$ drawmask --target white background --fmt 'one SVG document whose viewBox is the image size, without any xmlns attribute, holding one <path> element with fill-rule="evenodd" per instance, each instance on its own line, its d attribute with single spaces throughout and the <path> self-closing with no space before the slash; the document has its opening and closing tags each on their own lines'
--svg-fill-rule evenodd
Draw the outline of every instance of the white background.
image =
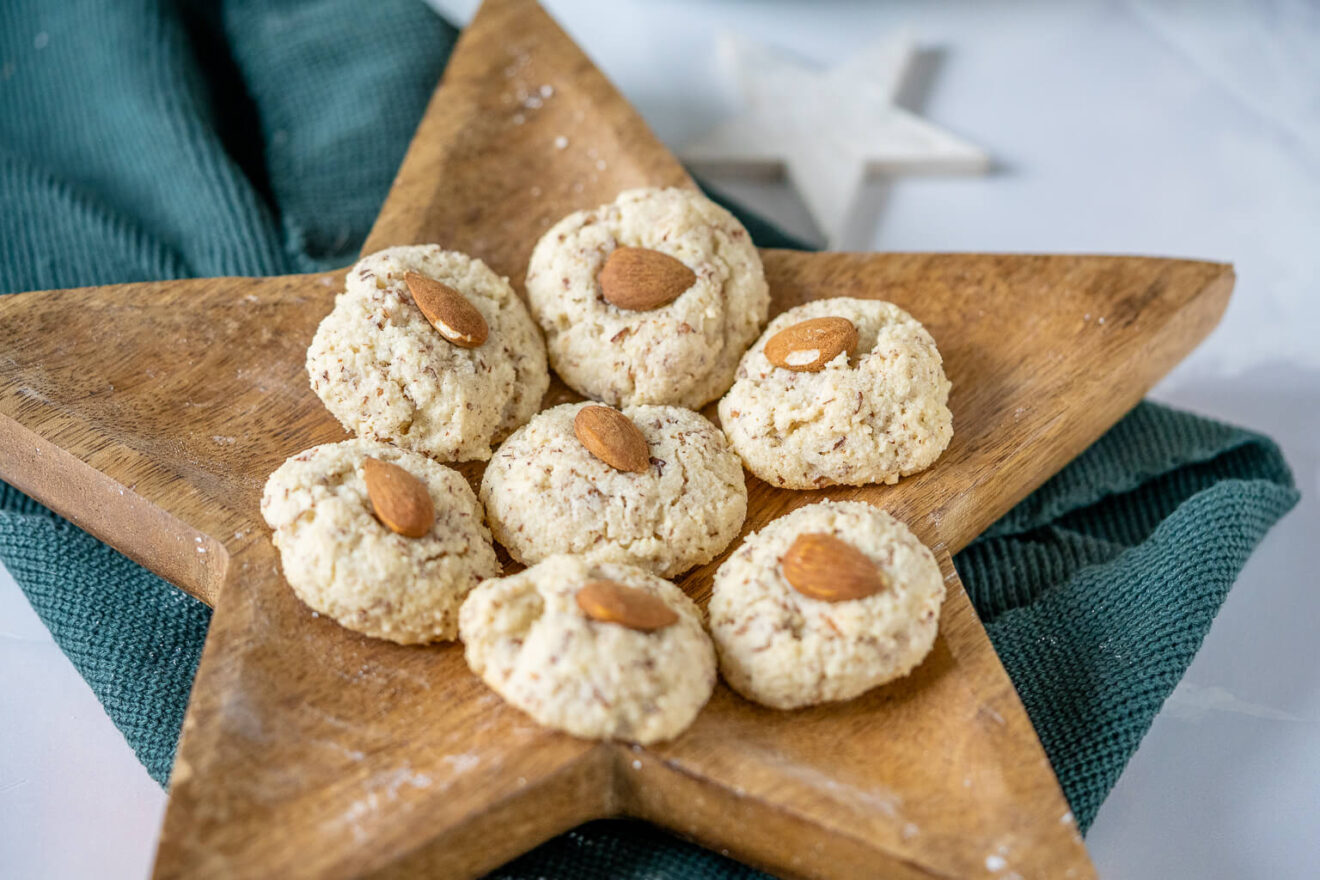
<svg viewBox="0 0 1320 880">
<path fill-rule="evenodd" d="M 984 178 L 904 180 L 868 191 L 853 245 L 877 249 L 1148 253 L 1232 260 L 1240 278 L 1228 315 L 1211 339 L 1156 389 L 1155 398 L 1265 431 L 1281 442 L 1304 494 L 1303 503 L 1270 534 L 1246 568 L 1193 665 L 1100 813 L 1087 841 L 1103 876 L 1130 878 L 1310 878 L 1320 860 L 1320 666 L 1313 642 L 1320 611 L 1315 544 L 1320 537 L 1320 217 L 1320 4 L 1306 2 L 991 4 L 740 2 L 551 1 L 552 11 L 671 145 L 678 146 L 729 114 L 735 106 L 713 50 L 718 33 L 732 32 L 792 49 L 824 65 L 908 26 L 927 52 L 905 100 L 932 120 L 985 147 L 996 160 L 996 172 Z M 7 877 L 142 877 L 147 872 L 165 800 L 7 576 L 0 570 L 0 872 Z M 742 183 L 729 190 L 797 233 L 812 235 L 802 206 L 784 185 Z M 436 1 L 457 20 L 466 20 L 474 3 Z"/>
</svg>

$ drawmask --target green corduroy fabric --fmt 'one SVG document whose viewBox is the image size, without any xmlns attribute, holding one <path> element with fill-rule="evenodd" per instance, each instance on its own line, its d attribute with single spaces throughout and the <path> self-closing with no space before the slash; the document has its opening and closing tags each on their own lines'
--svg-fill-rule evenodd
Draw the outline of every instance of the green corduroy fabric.
<svg viewBox="0 0 1320 880">
<path fill-rule="evenodd" d="M 12 0 L 0 6 L 0 292 L 191 276 L 287 273 L 349 263 L 368 230 L 456 37 L 455 31 L 416 0 L 257 0 L 204 3 L 158 0 Z M 1252 547 L 1297 498 L 1288 468 L 1272 441 L 1253 433 L 1145 403 L 954 560 L 1048 752 L 1081 827 L 1087 826 L 1163 702 L 1185 670 Z M 210 611 L 9 487 L 0 484 L 0 558 L 154 778 L 165 782 Z M 757 873 L 638 822 L 610 821 L 584 825 L 506 866 L 500 877 L 751 877 Z M 788 244 L 773 228 L 742 212 L 760 244 Z"/>
</svg>

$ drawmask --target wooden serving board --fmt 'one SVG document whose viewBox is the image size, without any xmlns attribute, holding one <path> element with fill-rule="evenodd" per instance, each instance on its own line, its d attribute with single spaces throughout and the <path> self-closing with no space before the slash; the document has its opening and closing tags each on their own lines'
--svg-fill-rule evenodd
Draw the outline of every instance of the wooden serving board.
<svg viewBox="0 0 1320 880">
<path fill-rule="evenodd" d="M 933 469 L 893 486 L 800 493 L 775 490 L 750 477 L 749 531 L 802 504 L 829 497 L 862 499 L 893 511 L 938 551 L 949 588 L 935 651 L 911 677 L 850 702 L 787 713 L 754 706 L 721 686 L 692 728 L 671 743 L 648 748 L 584 741 L 543 729 L 503 703 L 466 670 L 458 645 L 406 648 L 357 636 L 301 606 L 283 580 L 257 506 L 264 479 L 287 455 L 346 435 L 312 395 L 302 368 L 305 348 L 341 283 L 342 272 L 275 278 L 221 278 L 36 293 L 0 298 L 0 476 L 216 608 L 185 723 L 155 868 L 158 877 L 472 876 L 586 820 L 619 814 L 642 817 L 779 874 L 816 877 L 1093 877 L 1094 872 L 1041 747 L 948 558 L 1104 432 L 1215 325 L 1234 280 L 1228 265 L 1142 258 L 923 254 L 816 254 L 764 251 L 775 312 L 812 298 L 846 295 L 892 299 L 923 321 L 940 344 L 953 385 L 954 441 Z M 527 257 L 540 232 L 560 216 L 640 185 L 692 185 L 683 170 L 606 80 L 532 0 L 489 0 L 464 33 L 364 251 L 430 240 L 477 255 L 520 286 Z M 716 561 L 679 581 L 704 603 Z"/>
</svg>

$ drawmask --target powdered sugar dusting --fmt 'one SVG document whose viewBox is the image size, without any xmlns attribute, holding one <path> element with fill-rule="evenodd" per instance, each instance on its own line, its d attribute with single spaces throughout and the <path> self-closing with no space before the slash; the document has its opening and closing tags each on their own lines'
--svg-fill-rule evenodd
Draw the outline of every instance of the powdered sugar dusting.
<svg viewBox="0 0 1320 880">
<path fill-rule="evenodd" d="M 468 772 L 480 764 L 480 756 L 470 752 L 457 755 L 446 756 L 441 760 L 447 764 L 454 775 L 460 775 Z"/>
<path fill-rule="evenodd" d="M 364 794 L 356 799 L 337 817 L 326 823 L 326 828 L 337 829 L 347 827 L 357 844 L 365 841 L 368 835 L 364 820 L 378 812 L 382 805 L 398 802 L 405 788 L 422 789 L 430 787 L 433 781 L 429 775 L 415 772 L 410 763 L 406 762 L 397 768 L 373 774 L 366 782 Z"/>
</svg>

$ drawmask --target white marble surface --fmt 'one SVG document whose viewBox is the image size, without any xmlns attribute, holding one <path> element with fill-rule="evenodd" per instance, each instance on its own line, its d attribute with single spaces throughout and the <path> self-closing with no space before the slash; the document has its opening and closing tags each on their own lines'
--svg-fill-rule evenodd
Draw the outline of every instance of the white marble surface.
<svg viewBox="0 0 1320 880">
<path fill-rule="evenodd" d="M 1228 315 L 1210 340 L 1156 390 L 1155 398 L 1267 431 L 1282 443 L 1305 495 L 1301 506 L 1272 532 L 1249 563 L 1195 662 L 1100 813 L 1088 841 L 1102 876 L 1132 878 L 1314 877 L 1320 826 L 1320 667 L 1315 663 L 1314 633 L 1320 610 L 1316 578 L 1320 503 L 1320 153 L 1320 5 L 1310 2 L 997 4 L 705 2 L 551 0 L 553 11 L 670 143 L 682 144 L 731 111 L 731 91 L 715 83 L 714 39 L 722 30 L 793 48 L 824 64 L 905 25 L 930 49 L 927 69 L 907 94 L 923 115 L 991 150 L 998 172 L 984 178 L 903 181 L 869 190 L 871 223 L 854 229 L 854 245 L 879 249 L 1133 252 L 1227 259 L 1236 263 L 1239 281 Z M 6 574 L 0 577 L 0 874 L 16 877 L 144 877 L 165 801 Z M 795 231 L 811 233 L 800 203 L 784 186 L 741 183 L 729 189 Z M 474 3 L 439 1 L 461 20 Z"/>
</svg>

